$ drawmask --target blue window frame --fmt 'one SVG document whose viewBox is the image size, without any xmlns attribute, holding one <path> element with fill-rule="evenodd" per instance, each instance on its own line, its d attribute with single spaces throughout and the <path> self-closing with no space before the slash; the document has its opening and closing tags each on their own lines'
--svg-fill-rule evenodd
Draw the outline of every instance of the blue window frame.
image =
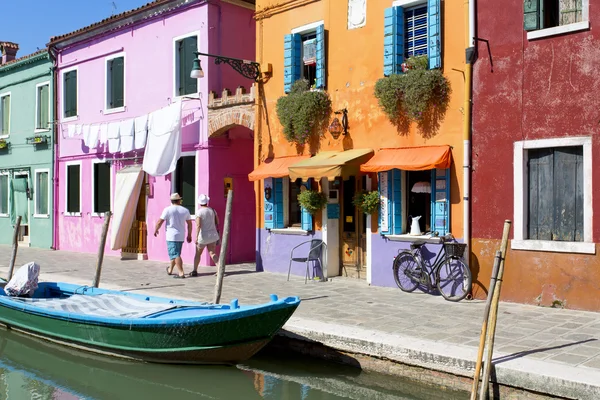
<svg viewBox="0 0 600 400">
<path fill-rule="evenodd" d="M 299 193 L 300 189 L 295 187 L 298 183 L 292 182 L 287 178 L 271 178 L 265 179 L 264 184 L 265 189 L 264 194 L 264 213 L 265 229 L 284 229 L 289 227 L 300 228 L 307 231 L 313 231 L 313 216 L 290 197 L 295 196 Z M 307 189 L 311 188 L 313 179 L 309 179 L 309 182 L 300 182 L 300 185 Z"/>
<path fill-rule="evenodd" d="M 324 26 L 322 23 L 312 31 L 285 35 L 284 40 L 284 85 L 285 93 L 289 92 L 294 82 L 304 77 L 308 80 L 315 89 L 324 89 L 326 85 L 326 63 L 325 32 Z M 310 51 L 310 56 L 304 57 L 306 51 Z M 314 52 L 314 60 L 312 55 Z"/>
<path fill-rule="evenodd" d="M 408 58 L 413 56 L 428 55 L 428 10 L 427 5 L 410 9 L 404 11 L 404 33 L 405 43 L 404 47 L 405 51 L 404 57 Z"/>
</svg>

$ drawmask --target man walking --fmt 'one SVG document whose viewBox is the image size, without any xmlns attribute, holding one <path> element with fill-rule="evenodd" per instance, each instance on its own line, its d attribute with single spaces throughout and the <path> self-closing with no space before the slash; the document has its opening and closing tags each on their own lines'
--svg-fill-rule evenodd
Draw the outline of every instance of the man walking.
<svg viewBox="0 0 600 400">
<path fill-rule="evenodd" d="M 212 208 L 208 206 L 209 197 L 204 194 L 200 194 L 198 198 L 199 206 L 196 213 L 196 221 L 197 231 L 196 248 L 193 269 L 189 276 L 197 276 L 197 271 L 201 256 L 205 248 L 208 248 L 209 254 L 215 265 L 218 265 L 218 257 L 216 253 L 216 246 L 219 240 L 219 235 L 218 228 L 219 220 L 216 211 Z"/>
<path fill-rule="evenodd" d="M 156 237 L 163 223 L 166 222 L 166 234 L 167 248 L 170 260 L 170 266 L 166 268 L 167 274 L 172 275 L 174 266 L 177 266 L 179 274 L 174 276 L 174 278 L 185 278 L 181 253 L 185 235 L 185 227 L 187 223 L 187 242 L 191 244 L 192 234 L 192 223 L 189 211 L 181 205 L 182 199 L 178 193 L 173 193 L 170 198 L 172 205 L 165 208 L 156 224 L 154 235 Z"/>
</svg>

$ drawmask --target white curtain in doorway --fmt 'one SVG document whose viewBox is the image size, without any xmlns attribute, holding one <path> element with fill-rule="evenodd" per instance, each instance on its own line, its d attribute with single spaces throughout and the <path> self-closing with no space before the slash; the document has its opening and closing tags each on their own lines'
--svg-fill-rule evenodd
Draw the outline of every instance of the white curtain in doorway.
<svg viewBox="0 0 600 400">
<path fill-rule="evenodd" d="M 116 173 L 115 191 L 113 220 L 111 234 L 111 250 L 117 250 L 121 249 L 127 245 L 129 235 L 135 214 L 144 176 L 142 169 L 138 165 L 124 168 Z"/>
</svg>

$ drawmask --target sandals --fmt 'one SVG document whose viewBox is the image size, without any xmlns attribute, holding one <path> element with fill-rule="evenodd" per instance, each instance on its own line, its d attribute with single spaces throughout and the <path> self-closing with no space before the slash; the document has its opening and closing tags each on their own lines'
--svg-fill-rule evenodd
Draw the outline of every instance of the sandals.
<svg viewBox="0 0 600 400">
<path fill-rule="evenodd" d="M 173 275 L 173 278 L 176 279 L 184 279 L 185 277 L 185 275 Z"/>
<path fill-rule="evenodd" d="M 167 275 L 173 275 L 172 272 L 173 271 L 169 272 L 169 265 L 168 267 L 167 265 L 166 270 Z"/>
<path fill-rule="evenodd" d="M 191 271 L 189 275 L 191 277 L 197 277 L 198 275 L 197 271 Z"/>
</svg>

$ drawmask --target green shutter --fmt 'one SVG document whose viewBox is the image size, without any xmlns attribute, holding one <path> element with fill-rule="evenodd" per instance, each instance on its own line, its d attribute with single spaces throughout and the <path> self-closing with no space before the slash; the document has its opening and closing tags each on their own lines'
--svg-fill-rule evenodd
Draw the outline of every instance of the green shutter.
<svg viewBox="0 0 600 400">
<path fill-rule="evenodd" d="M 38 100 L 38 112 L 37 129 L 48 129 L 49 119 L 49 85 L 46 85 L 39 87 Z"/>
<path fill-rule="evenodd" d="M 9 95 L 2 97 L 2 124 L 1 128 L 2 130 L 1 134 L 5 135 L 9 134 L 10 122 L 10 95 Z"/>
<path fill-rule="evenodd" d="M 69 165 L 67 168 L 67 212 L 74 213 L 80 212 L 80 165 Z"/>
<path fill-rule="evenodd" d="M 64 104 L 64 118 L 73 117 L 77 115 L 77 71 L 75 70 L 65 73 L 64 78 L 64 97 L 65 95 Z"/>
<path fill-rule="evenodd" d="M 36 199 L 36 214 L 43 215 L 48 215 L 48 211 L 49 207 L 48 202 L 48 197 L 49 185 L 48 172 L 40 172 L 36 174 L 37 176 L 37 193 L 35 193 Z"/>
<path fill-rule="evenodd" d="M 110 89 L 109 108 L 118 108 L 124 106 L 124 57 L 121 57 L 110 60 Z"/>
<path fill-rule="evenodd" d="M 195 206 L 196 202 L 195 195 L 195 185 L 196 175 L 195 156 L 182 156 L 178 162 L 179 169 L 177 170 L 178 192 L 183 198 L 182 205 L 188 209 L 191 215 L 195 215 Z"/>
<path fill-rule="evenodd" d="M 529 31 L 540 29 L 540 0 L 524 0 L 524 30 Z"/>
<path fill-rule="evenodd" d="M 110 169 L 110 163 L 96 163 L 94 166 L 94 207 L 93 211 L 96 213 L 102 213 L 110 211 L 111 190 Z"/>
<path fill-rule="evenodd" d="M 8 175 L 0 175 L 0 213 L 3 214 L 8 214 L 8 192 L 9 188 L 8 183 Z"/>
<path fill-rule="evenodd" d="M 178 91 L 178 95 L 182 96 L 184 95 L 197 93 L 197 79 L 191 77 L 190 75 L 192 70 L 194 58 L 197 56 L 193 53 L 197 51 L 197 36 L 193 36 L 184 39 L 178 42 L 179 70 Z"/>
</svg>

